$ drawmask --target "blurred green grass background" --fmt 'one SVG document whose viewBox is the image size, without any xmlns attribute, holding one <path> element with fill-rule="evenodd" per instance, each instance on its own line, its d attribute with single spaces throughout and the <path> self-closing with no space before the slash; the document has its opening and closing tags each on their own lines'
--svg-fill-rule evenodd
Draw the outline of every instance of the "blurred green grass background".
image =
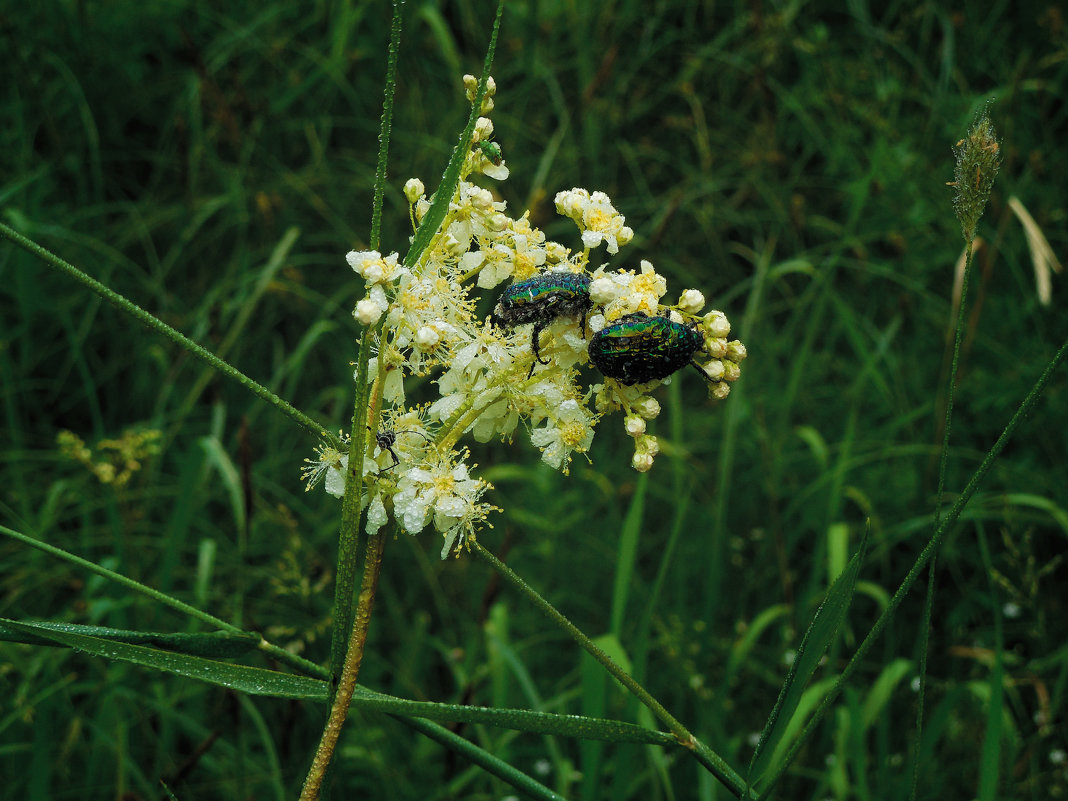
<svg viewBox="0 0 1068 801">
<path fill-rule="evenodd" d="M 663 453 L 646 482 L 628 467 L 630 444 L 616 418 L 602 424 L 590 455 L 567 478 L 542 467 L 525 437 L 475 453 L 503 512 L 481 539 L 589 634 L 617 634 L 636 674 L 687 726 L 742 769 L 809 618 L 871 517 L 873 545 L 848 625 L 818 680 L 836 674 L 931 533 L 953 314 L 953 266 L 964 247 L 951 208 L 952 148 L 986 99 L 1006 156 L 984 222 L 971 287 L 946 486 L 952 501 L 1067 333 L 1063 277 L 1053 277 L 1053 304 L 1040 304 L 1027 236 L 1007 200 L 1018 197 L 1061 258 L 1065 257 L 1068 28 L 1059 3 L 994 4 L 978 12 L 936 3 L 529 2 L 508 2 L 496 59 L 496 135 L 513 175 L 497 191 L 561 243 L 577 245 L 573 224 L 554 215 L 553 194 L 576 185 L 607 192 L 637 234 L 612 266 L 651 261 L 672 280 L 669 297 L 693 285 L 729 316 L 751 354 L 729 400 L 714 406 L 691 373 L 660 392 Z M 360 289 L 343 253 L 366 246 L 390 12 L 387 3 L 50 2 L 0 5 L 0 216 L 12 225 L 138 303 L 336 430 L 349 419 L 358 327 L 349 315 Z M 338 504 L 297 480 L 314 438 L 8 243 L 0 247 L 0 521 L 187 599 L 321 662 L 327 658 Z M 1061 374 L 1015 437 L 941 551 L 932 628 L 919 798 L 1052 798 L 1068 796 L 1068 598 L 1063 591 L 1068 530 L 1068 390 Z M 162 798 L 161 777 L 181 799 L 293 797 L 323 720 L 320 707 L 256 698 L 63 651 L 0 643 L 0 799 Z M 632 703 L 478 561 L 437 561 L 438 540 L 403 536 L 387 544 L 382 586 L 360 682 L 398 696 L 638 718 Z M 916 590 L 779 791 L 782 798 L 895 799 L 908 797 L 922 591 Z M 479 71 L 493 16 L 488 3 L 409 2 L 402 42 L 382 245 L 404 252 L 410 230 L 401 184 L 417 175 L 433 190 L 467 112 L 459 76 Z M 466 725 L 462 734 L 572 798 L 721 798 L 726 792 L 679 753 L 540 738 Z M 342 741 L 334 797 L 502 799 L 511 790 L 384 717 L 355 713 Z M 169 631 L 192 624 L 43 554 L 0 540 L 0 615 Z M 67 428 L 91 443 L 134 427 L 163 430 L 163 451 L 119 491 L 58 454 L 56 433 Z M 995 653 L 1004 661 L 1004 694 L 993 692 Z M 625 519 L 641 513 L 639 537 L 621 537 Z M 999 780 L 979 786 L 983 759 Z"/>
</svg>

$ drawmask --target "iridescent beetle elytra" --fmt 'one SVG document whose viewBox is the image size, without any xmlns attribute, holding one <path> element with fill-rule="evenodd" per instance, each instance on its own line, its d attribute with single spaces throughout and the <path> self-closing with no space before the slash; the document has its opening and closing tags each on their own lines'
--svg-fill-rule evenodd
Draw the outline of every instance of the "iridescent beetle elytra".
<svg viewBox="0 0 1068 801">
<path fill-rule="evenodd" d="M 677 323 L 666 317 L 653 317 L 638 312 L 624 316 L 604 327 L 591 338 L 588 347 L 589 358 L 602 374 L 625 385 L 631 385 L 665 378 L 687 364 L 692 364 L 708 382 L 712 380 L 692 358 L 702 348 L 703 338 L 695 324 Z"/>
<path fill-rule="evenodd" d="M 559 317 L 581 315 L 581 330 L 585 331 L 586 317 L 592 306 L 589 290 L 591 278 L 583 273 L 561 272 L 545 272 L 534 277 L 513 283 L 504 290 L 492 314 L 491 321 L 496 326 L 512 327 L 533 322 L 531 348 L 534 358 L 529 376 L 537 363 L 549 364 L 540 358 L 539 337 L 542 330 Z"/>
</svg>

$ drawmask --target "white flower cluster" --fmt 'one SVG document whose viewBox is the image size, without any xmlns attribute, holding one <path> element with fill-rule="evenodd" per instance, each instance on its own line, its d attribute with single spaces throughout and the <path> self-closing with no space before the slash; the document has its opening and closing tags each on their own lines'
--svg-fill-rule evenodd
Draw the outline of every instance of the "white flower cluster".
<svg viewBox="0 0 1068 801">
<path fill-rule="evenodd" d="M 444 537 L 443 558 L 472 540 L 494 507 L 480 500 L 490 484 L 472 475 L 460 438 L 469 433 L 476 441 L 511 440 L 521 420 L 546 463 L 567 474 L 573 455 L 588 453 L 599 417 L 611 410 L 623 409 L 627 434 L 635 438 L 634 468 L 648 471 L 659 448 L 655 437 L 645 433 L 646 421 L 658 416 L 661 406 L 648 394 L 660 381 L 629 387 L 611 379 L 587 388 L 579 380 L 591 334 L 627 314 L 667 315 L 700 331 L 710 361 L 704 366 L 714 397 L 725 397 L 745 352 L 740 342 L 726 342 L 729 325 L 720 311 L 697 317 L 705 301 L 699 290 L 686 290 L 675 307 L 660 305 L 668 285 L 647 260 L 636 271 L 587 270 L 591 250 L 602 245 L 613 255 L 635 235 L 604 193 L 575 188 L 556 195 L 555 208 L 578 225 L 583 248 L 577 252 L 550 240 L 523 215 L 512 219 L 491 192 L 467 180 L 477 173 L 501 181 L 509 175 L 499 146 L 491 140 L 493 123 L 481 116 L 446 217 L 416 264 L 407 268 L 395 254 L 353 250 L 346 257 L 349 264 L 364 280 L 367 294 L 356 305 L 353 316 L 368 329 L 381 323 L 377 352 L 368 367 L 382 411 L 375 431 L 370 433 L 364 462 L 362 498 L 369 532 L 381 528 L 391 517 L 402 530 L 415 535 L 431 523 Z M 477 292 L 553 271 L 589 274 L 592 311 L 585 331 L 578 316 L 545 316 L 536 353 L 529 324 L 504 327 L 476 317 Z M 324 478 L 327 492 L 342 496 L 348 454 L 323 445 L 304 470 L 307 490 Z M 436 374 L 438 397 L 421 408 L 407 406 L 405 377 Z M 413 178 L 403 186 L 415 227 L 431 208 L 422 182 Z M 474 77 L 464 76 L 469 100 L 473 100 Z M 492 78 L 482 114 L 492 108 Z"/>
</svg>

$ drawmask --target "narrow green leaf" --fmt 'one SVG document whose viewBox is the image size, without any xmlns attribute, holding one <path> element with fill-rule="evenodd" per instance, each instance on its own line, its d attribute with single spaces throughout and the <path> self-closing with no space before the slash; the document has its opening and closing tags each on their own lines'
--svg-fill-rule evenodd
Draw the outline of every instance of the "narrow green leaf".
<svg viewBox="0 0 1068 801">
<path fill-rule="evenodd" d="M 865 731 L 879 719 L 887 705 L 896 687 L 916 670 L 916 666 L 912 660 L 900 658 L 893 661 L 884 668 L 867 693 L 862 706 L 862 723 Z"/>
<path fill-rule="evenodd" d="M 629 675 L 634 675 L 634 670 L 629 654 L 618 637 L 614 634 L 606 634 L 593 638 L 593 643 L 606 654 Z M 616 678 L 615 683 L 626 693 L 626 689 Z"/>
<path fill-rule="evenodd" d="M 113 642 L 153 646 L 191 655 L 218 658 L 230 658 L 242 655 L 259 648 L 260 638 L 257 634 L 224 632 L 198 633 L 163 633 L 127 630 L 106 627 L 52 622 L 35 622 L 26 624 L 39 628 L 45 628 L 55 632 L 85 635 Z M 0 639 L 28 644 L 53 646 L 63 644 L 48 638 L 7 627 L 0 619 Z"/>
<path fill-rule="evenodd" d="M 780 693 L 762 733 L 747 773 L 747 782 L 751 787 L 769 770 L 778 745 L 793 718 L 808 682 L 815 672 L 823 655 L 834 640 L 853 598 L 857 576 L 866 550 L 869 529 L 866 529 L 859 548 L 846 568 L 829 589 L 823 603 L 817 611 L 803 638 Z"/>
<path fill-rule="evenodd" d="M 848 553 L 849 525 L 839 522 L 830 525 L 827 532 L 827 558 L 828 582 L 832 582 L 843 573 L 847 563 Z"/>
<path fill-rule="evenodd" d="M 1029 493 L 1010 493 L 999 499 L 1007 504 L 1030 507 L 1047 513 L 1050 517 L 1061 529 L 1063 533 L 1068 534 L 1068 511 L 1057 505 L 1052 499 Z"/>
<path fill-rule="evenodd" d="M 585 715 L 599 717 L 604 716 L 607 706 L 607 693 L 608 677 L 597 662 L 588 653 L 582 652 L 580 660 L 581 690 L 581 712 Z M 579 744 L 579 760 L 578 767 L 582 775 L 580 798 L 595 798 L 601 783 L 603 759 L 606 748 L 605 744 L 599 741 L 585 740 Z"/>
<path fill-rule="evenodd" d="M 776 604 L 762 611 L 747 625 L 742 635 L 732 647 L 728 658 L 725 673 L 728 678 L 734 676 L 736 672 L 741 666 L 764 631 L 780 618 L 786 617 L 791 609 L 786 604 Z"/>
<path fill-rule="evenodd" d="M 472 706 L 408 700 L 378 693 L 357 685 L 351 704 L 362 709 L 370 709 L 393 714 L 437 720 L 478 723 L 532 733 L 625 743 L 645 743 L 661 745 L 678 745 L 677 740 L 668 733 L 645 728 L 634 724 L 607 719 L 515 709 Z"/>
<path fill-rule="evenodd" d="M 243 665 L 239 665 L 133 644 L 139 642 L 178 644 L 191 648 L 254 646 L 258 638 L 245 638 L 224 634 L 157 634 L 69 624 L 20 622 L 0 618 L 0 638 L 29 643 L 62 645 L 102 657 L 124 661 L 200 680 L 250 694 L 320 701 L 327 700 L 328 682 Z M 458 722 L 472 722 L 532 733 L 625 743 L 640 743 L 675 746 L 678 742 L 671 734 L 620 721 L 576 715 L 568 715 L 517 709 L 484 707 L 417 701 L 394 697 L 357 686 L 352 702 L 355 706 L 401 716 Z"/>
<path fill-rule="evenodd" d="M 486 83 L 493 60 L 501 16 L 503 12 L 504 5 L 503 0 L 498 5 L 493 35 L 491 37 L 478 87 L 466 127 L 461 134 L 430 205 L 414 237 L 410 248 L 404 259 L 404 266 L 412 268 L 427 248 L 445 217 L 459 182 L 463 162 L 471 145 L 474 129 L 486 91 Z"/>
<path fill-rule="evenodd" d="M 784 727 L 782 733 L 771 757 L 770 764 L 777 765 L 784 759 L 790 746 L 797 738 L 805 723 L 823 700 L 833 689 L 837 676 L 833 676 L 816 681 L 804 690 L 794 712 Z"/>
<path fill-rule="evenodd" d="M 241 478 L 237 468 L 219 440 L 213 437 L 202 437 L 199 442 L 209 461 L 215 468 L 229 497 L 231 510 L 234 517 L 235 531 L 240 532 L 245 531 L 245 517 L 246 513 Z"/>
<path fill-rule="evenodd" d="M 493 775 L 508 783 L 531 798 L 547 801 L 566 801 L 561 796 L 487 751 L 433 722 L 419 718 L 400 718 L 400 722 L 449 748 Z"/>
<path fill-rule="evenodd" d="M 67 631 L 59 631 L 44 625 L 1 620 L 5 627 L 29 634 L 33 634 L 94 655 L 132 663 L 196 679 L 250 694 L 305 700 L 326 701 L 329 685 L 324 681 L 258 668 L 234 664 L 119 642 Z"/>
</svg>

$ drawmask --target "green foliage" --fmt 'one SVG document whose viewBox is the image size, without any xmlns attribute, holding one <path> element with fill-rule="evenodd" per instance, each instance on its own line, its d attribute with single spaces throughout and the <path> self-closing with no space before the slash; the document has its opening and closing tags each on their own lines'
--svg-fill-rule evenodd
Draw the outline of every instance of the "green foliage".
<svg viewBox="0 0 1068 801">
<path fill-rule="evenodd" d="M 553 234 L 551 196 L 573 185 L 606 190 L 637 232 L 619 267 L 644 257 L 730 314 L 750 351 L 745 374 L 724 405 L 706 405 L 700 380 L 682 372 L 661 395 L 663 454 L 646 482 L 628 468 L 628 441 L 605 428 L 569 479 L 486 445 L 475 456 L 505 512 L 480 539 L 590 635 L 610 634 L 648 691 L 732 766 L 746 766 L 783 684 L 785 654 L 797 648 L 829 586 L 828 573 L 856 550 L 867 517 L 873 532 L 854 600 L 791 720 L 817 708 L 930 537 L 954 308 L 952 267 L 959 254 L 947 152 L 985 101 L 1000 134 L 1001 171 L 979 226 L 946 479 L 950 504 L 1066 334 L 1061 278 L 1051 308 L 1038 302 L 1027 241 L 1005 201 L 1016 194 L 1063 258 L 1068 41 L 1058 5 L 956 12 L 937 6 L 621 3 L 508 2 L 496 59 L 495 137 L 512 172 L 504 198 Z M 386 4 L 76 4 L 54 0 L 0 16 L 5 63 L 0 136 L 0 217 L 288 400 L 332 432 L 349 421 L 358 330 L 349 313 L 360 289 L 342 256 L 368 242 L 390 14 Z M 7 242 L 0 243 L 0 522 L 207 610 L 321 665 L 328 664 L 338 506 L 297 482 L 314 436 Z M 1068 713 L 1064 543 L 1066 386 L 1061 369 L 942 545 L 936 578 L 918 797 L 1054 797 L 1068 792 L 1059 724 Z M 65 648 L 0 641 L 0 798 L 165 798 L 160 779 L 177 798 L 294 797 L 321 726 L 323 704 L 253 696 Z M 389 543 L 360 685 L 399 698 L 458 704 L 581 714 L 658 728 L 639 707 L 479 559 L 437 561 L 438 544 L 405 537 Z M 507 763 L 574 799 L 720 797 L 681 749 L 582 741 L 467 722 L 420 734 L 369 708 L 353 713 L 334 770 L 335 797 L 504 797 Z M 777 798 L 906 798 L 910 787 L 920 592 L 911 592 L 778 785 Z M 479 71 L 492 19 L 481 2 L 408 2 L 400 58 L 381 246 L 403 252 L 411 233 L 402 181 L 440 176 L 467 115 L 459 75 Z M 201 638 L 218 626 L 195 621 L 67 560 L 0 538 L 0 616 Z M 120 487 L 106 485 L 55 446 L 62 429 L 93 445 L 134 427 L 162 431 L 161 448 Z M 251 670 L 290 670 L 263 650 L 234 659 Z M 440 744 L 458 733 L 484 750 L 460 756 Z M 987 531 L 988 564 L 974 537 Z"/>
</svg>

